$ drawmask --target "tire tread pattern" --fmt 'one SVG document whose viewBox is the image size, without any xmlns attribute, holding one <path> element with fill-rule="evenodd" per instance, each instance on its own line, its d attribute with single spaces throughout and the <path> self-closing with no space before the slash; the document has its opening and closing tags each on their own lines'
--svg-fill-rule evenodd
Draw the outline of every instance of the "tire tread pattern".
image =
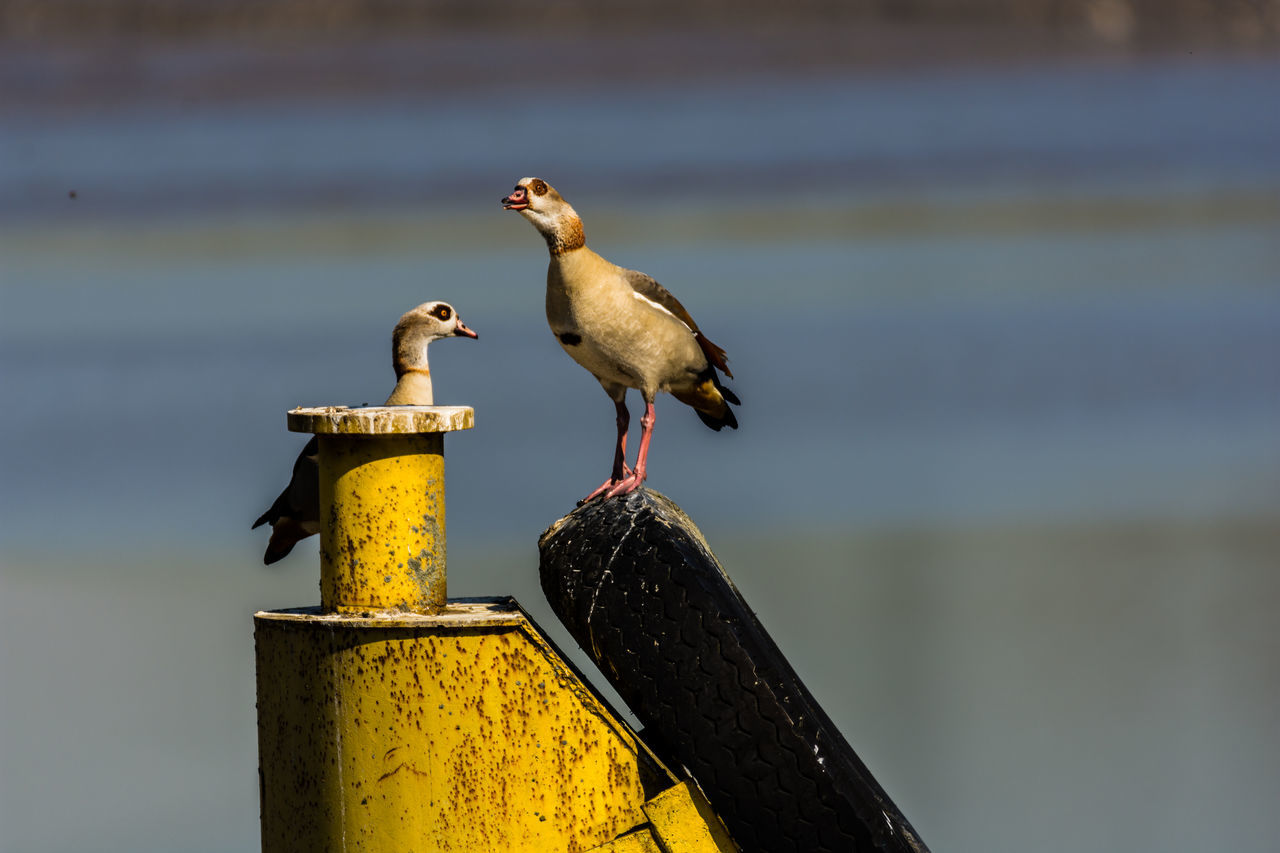
<svg viewBox="0 0 1280 853">
<path fill-rule="evenodd" d="M 644 725 L 643 738 L 674 769 L 683 768 L 696 780 L 744 853 L 929 853 L 926 846 L 806 688 L 721 567 L 693 522 L 669 498 L 642 488 L 625 497 L 589 502 L 557 523 L 540 540 L 540 581 L 551 607 Z"/>
</svg>

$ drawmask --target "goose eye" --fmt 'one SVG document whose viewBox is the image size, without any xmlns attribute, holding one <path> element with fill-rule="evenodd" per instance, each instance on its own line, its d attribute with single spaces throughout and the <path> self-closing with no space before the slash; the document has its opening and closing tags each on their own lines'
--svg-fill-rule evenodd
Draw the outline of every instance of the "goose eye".
<svg viewBox="0 0 1280 853">
<path fill-rule="evenodd" d="M 546 183 L 540 179 L 535 179 L 531 184 L 531 189 L 534 194 L 539 196 L 544 195 L 547 191 L 548 187 Z"/>
<path fill-rule="evenodd" d="M 451 309 L 445 305 L 439 305 L 433 310 L 432 315 L 443 321 L 448 321 L 452 315 Z"/>
</svg>

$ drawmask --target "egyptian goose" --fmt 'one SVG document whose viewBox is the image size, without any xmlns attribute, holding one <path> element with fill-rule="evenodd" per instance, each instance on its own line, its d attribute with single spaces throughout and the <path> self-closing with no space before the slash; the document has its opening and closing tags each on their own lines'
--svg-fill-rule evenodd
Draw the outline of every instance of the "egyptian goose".
<svg viewBox="0 0 1280 853">
<path fill-rule="evenodd" d="M 431 341 L 454 336 L 477 338 L 477 334 L 464 324 L 450 305 L 439 300 L 419 305 L 401 317 L 392 334 L 393 363 L 398 382 L 386 402 L 388 406 L 411 405 L 428 406 L 433 404 L 433 393 L 427 353 Z M 269 523 L 273 529 L 264 557 L 264 563 L 269 565 L 285 557 L 300 540 L 319 532 L 319 515 L 318 439 L 313 436 L 296 459 L 290 482 L 268 510 L 257 519 L 252 528 Z"/>
<path fill-rule="evenodd" d="M 655 420 L 654 398 L 662 390 L 695 409 L 702 421 L 714 430 L 739 426 L 729 403 L 740 404 L 735 394 L 720 383 L 716 370 L 731 378 L 724 350 L 709 341 L 686 310 L 663 286 L 646 274 L 615 265 L 586 247 L 582 222 L 575 210 L 544 179 L 524 177 L 501 202 L 505 210 L 517 211 L 541 233 L 550 251 L 545 308 L 550 327 L 565 352 L 594 375 L 615 404 L 617 414 L 617 439 L 611 477 L 583 500 L 629 494 L 646 479 L 648 451 Z M 640 444 L 634 470 L 625 465 L 629 413 L 624 402 L 627 388 L 639 389 L 645 403 Z"/>
</svg>

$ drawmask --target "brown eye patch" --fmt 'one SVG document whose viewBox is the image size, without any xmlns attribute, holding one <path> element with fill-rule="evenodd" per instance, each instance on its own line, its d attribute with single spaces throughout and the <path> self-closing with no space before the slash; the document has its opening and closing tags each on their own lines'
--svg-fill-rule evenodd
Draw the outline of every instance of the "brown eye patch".
<svg viewBox="0 0 1280 853">
<path fill-rule="evenodd" d="M 534 194 L 540 196 L 546 193 L 548 189 L 548 185 L 541 179 L 536 179 L 530 183 L 530 188 Z"/>
<path fill-rule="evenodd" d="M 437 305 L 431 312 L 432 315 L 442 321 L 447 321 L 452 317 L 452 312 L 449 306 L 445 305 Z"/>
</svg>

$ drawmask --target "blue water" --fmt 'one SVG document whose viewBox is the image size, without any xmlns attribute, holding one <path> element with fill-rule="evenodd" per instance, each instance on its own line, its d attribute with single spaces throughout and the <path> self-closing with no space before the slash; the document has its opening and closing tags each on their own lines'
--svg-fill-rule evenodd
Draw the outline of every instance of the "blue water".
<svg viewBox="0 0 1280 853">
<path fill-rule="evenodd" d="M 739 432 L 712 435 L 674 401 L 660 401 L 652 482 L 700 508 L 700 518 L 727 526 L 806 522 L 847 525 L 1127 516 L 1235 515 L 1273 512 L 1279 500 L 1280 292 L 1267 279 L 1276 251 L 1272 222 L 1095 233 L 937 235 L 755 245 L 726 241 L 649 250 L 622 242 L 616 252 L 675 285 L 709 334 L 730 352 L 744 405 Z M 266 250 L 184 259 L 122 256 L 105 241 L 103 255 L 51 257 L 14 296 L 27 327 L 7 331 L 0 352 L 11 394 L 32 415 L 5 423 L 9 446 L 25 448 L 6 462 L 5 541 L 23 551 L 54 539 L 67 548 L 136 537 L 206 546 L 225 544 L 288 473 L 294 438 L 283 431 L 283 411 L 296 404 L 380 402 L 390 384 L 387 318 L 427 298 L 449 298 L 481 336 L 479 343 L 445 341 L 432 350 L 439 400 L 476 406 L 478 429 L 450 439 L 455 536 L 529 538 L 547 522 L 548 505 L 565 506 L 609 467 L 612 407 L 593 381 L 559 352 L 541 319 L 541 252 L 524 222 L 503 215 L 494 204 L 493 225 L 476 225 L 465 247 L 396 245 L 387 253 L 266 254 Z M 498 484 L 508 495 L 506 523 L 494 531 L 483 507 Z M 63 521 L 68 500 L 84 502 L 71 529 Z"/>
<path fill-rule="evenodd" d="M 124 212 L 153 217 L 169 210 L 266 209 L 293 204 L 445 206 L 459 212 L 480 209 L 526 172 L 554 175 L 578 203 L 599 207 L 640 181 L 667 196 L 752 198 L 755 205 L 806 189 L 833 205 L 879 189 L 899 198 L 907 189 L 933 196 L 955 187 L 985 191 L 1042 180 L 1073 189 L 1150 192 L 1152 186 L 1201 189 L 1275 181 L 1280 116 L 1268 108 L 1278 74 L 1273 61 L 1191 61 L 914 73 L 840 74 L 694 79 L 683 85 L 583 81 L 550 100 L 533 83 L 494 89 L 351 98 L 218 100 L 193 96 L 75 110 L 14 108 L 0 120 L 0 212 L 16 217 L 68 215 L 67 191 L 75 189 L 79 214 Z"/>
<path fill-rule="evenodd" d="M 0 113 L 0 372 L 8 411 L 0 423 L 0 619 L 5 690 L 0 745 L 4 837 L 17 851 L 252 848 L 256 824 L 249 610 L 315 599 L 314 547 L 305 546 L 272 573 L 256 566 L 266 537 L 247 527 L 283 485 L 302 437 L 284 430 L 284 411 L 297 404 L 381 402 L 391 385 L 388 338 L 398 314 L 429 298 L 450 299 L 481 339 L 439 342 L 430 354 L 439 402 L 475 406 L 477 428 L 448 438 L 451 589 L 457 594 L 515 593 L 547 624 L 532 567 L 535 536 L 608 473 L 614 412 L 598 385 L 560 352 L 542 320 L 544 249 L 532 228 L 496 203 L 522 175 L 544 176 L 579 208 L 593 249 L 664 281 L 732 358 L 742 429 L 712 434 L 674 400 L 660 397 L 649 481 L 690 511 L 783 648 L 935 850 L 1107 849 L 1264 849 L 1276 835 L 1275 610 L 1280 604 L 1274 521 L 1280 513 L 1280 113 L 1273 109 L 1277 62 L 1191 59 L 1017 68 L 702 76 L 682 83 L 582 82 L 549 98 L 534 80 L 421 94 L 124 98 L 73 108 L 25 104 Z M 72 803 L 77 819 L 50 821 L 45 803 Z"/>
</svg>

